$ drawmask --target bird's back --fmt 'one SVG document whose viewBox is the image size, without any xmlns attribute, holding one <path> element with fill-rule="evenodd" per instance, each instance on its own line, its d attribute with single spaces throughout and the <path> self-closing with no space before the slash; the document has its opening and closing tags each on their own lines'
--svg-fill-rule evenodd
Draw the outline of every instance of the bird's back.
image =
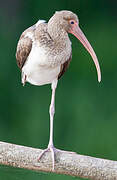
<svg viewBox="0 0 117 180">
<path fill-rule="evenodd" d="M 21 70 L 24 65 L 31 51 L 33 43 L 35 40 L 35 30 L 39 29 L 41 30 L 39 30 L 41 33 L 42 29 L 43 29 L 44 32 L 44 28 L 46 25 L 43 21 L 39 21 L 34 25 L 32 26 L 27 29 L 22 33 L 18 42 L 16 53 L 16 58 L 18 67 L 19 67 Z M 41 25 L 41 29 L 40 27 L 40 24 L 43 23 L 43 28 Z"/>
</svg>

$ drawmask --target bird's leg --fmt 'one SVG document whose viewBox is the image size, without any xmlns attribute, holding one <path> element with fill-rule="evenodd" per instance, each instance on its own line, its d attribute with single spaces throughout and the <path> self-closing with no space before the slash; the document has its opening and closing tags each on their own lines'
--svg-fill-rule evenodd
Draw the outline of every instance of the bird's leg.
<svg viewBox="0 0 117 180">
<path fill-rule="evenodd" d="M 52 90 L 52 94 L 50 107 L 49 111 L 50 115 L 50 137 L 49 141 L 48 148 L 43 151 L 40 156 L 39 159 L 40 161 L 40 159 L 43 155 L 45 152 L 50 151 L 51 151 L 52 157 L 52 161 L 53 169 L 54 171 L 55 162 L 54 151 L 57 149 L 54 148 L 53 141 L 53 124 L 55 109 L 55 93 L 57 85 L 58 80 L 57 79 L 53 81 L 51 86 Z"/>
<path fill-rule="evenodd" d="M 68 154 L 68 152 L 69 151 L 65 151 L 61 150 L 55 148 L 53 142 L 53 124 L 55 109 L 55 93 L 57 85 L 58 80 L 56 78 L 56 80 L 52 82 L 52 87 L 51 85 L 52 89 L 52 94 L 50 107 L 49 111 L 50 115 L 50 136 L 49 143 L 47 149 L 43 150 L 39 157 L 39 161 L 41 158 L 45 153 L 46 152 L 50 151 L 51 152 L 52 160 L 52 169 L 54 172 L 55 162 L 55 152 L 67 152 Z M 75 153 L 73 152 L 69 152 L 69 153 Z"/>
<path fill-rule="evenodd" d="M 55 80 L 52 84 L 51 88 L 52 86 L 52 94 L 50 107 L 49 111 L 50 115 L 50 137 L 48 146 L 49 148 L 53 147 L 53 124 L 55 109 L 55 93 L 57 85 L 58 80 Z"/>
<path fill-rule="evenodd" d="M 23 87 L 25 85 L 26 81 L 26 74 L 25 76 L 24 72 L 22 72 L 22 81 Z"/>
</svg>

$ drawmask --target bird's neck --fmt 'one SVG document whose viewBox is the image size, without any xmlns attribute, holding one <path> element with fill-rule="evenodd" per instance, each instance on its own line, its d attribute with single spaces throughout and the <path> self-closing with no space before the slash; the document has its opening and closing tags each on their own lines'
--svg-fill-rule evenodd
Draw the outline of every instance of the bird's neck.
<svg viewBox="0 0 117 180">
<path fill-rule="evenodd" d="M 51 37 L 55 43 L 59 45 L 59 46 L 62 45 L 62 46 L 66 45 L 66 44 L 69 40 L 68 34 L 64 29 L 60 27 L 58 23 L 54 23 L 50 22 L 48 24 L 48 32 Z"/>
</svg>

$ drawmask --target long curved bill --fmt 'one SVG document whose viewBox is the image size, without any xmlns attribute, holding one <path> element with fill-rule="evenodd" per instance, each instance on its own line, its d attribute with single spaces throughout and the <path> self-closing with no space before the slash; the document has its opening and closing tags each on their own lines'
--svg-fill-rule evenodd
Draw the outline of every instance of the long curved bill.
<svg viewBox="0 0 117 180">
<path fill-rule="evenodd" d="M 79 40 L 87 50 L 91 56 L 93 60 L 96 67 L 98 78 L 99 83 L 101 80 L 101 72 L 98 60 L 96 55 L 92 47 L 82 31 L 78 25 L 77 25 L 73 27 L 70 33 L 72 33 L 78 40 L 79 38 Z"/>
</svg>

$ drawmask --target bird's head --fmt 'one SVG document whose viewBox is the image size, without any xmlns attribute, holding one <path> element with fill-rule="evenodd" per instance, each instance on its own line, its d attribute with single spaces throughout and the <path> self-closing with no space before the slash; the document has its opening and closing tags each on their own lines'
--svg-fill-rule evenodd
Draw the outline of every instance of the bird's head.
<svg viewBox="0 0 117 180">
<path fill-rule="evenodd" d="M 52 18 L 54 21 L 56 18 L 56 23 L 60 25 L 59 26 L 60 28 L 66 30 L 64 31 L 68 32 L 73 28 L 74 24 L 78 24 L 79 22 L 77 15 L 70 11 L 56 11 L 56 12 Z"/>
<path fill-rule="evenodd" d="M 100 68 L 97 57 L 92 47 L 82 31 L 79 26 L 79 20 L 77 16 L 77 15 L 70 11 L 62 10 L 64 11 L 57 11 L 52 17 L 49 21 L 49 23 L 51 27 L 51 29 L 55 28 L 55 27 L 60 31 L 64 30 L 65 31 L 68 33 L 70 33 L 74 35 L 83 45 L 87 50 L 91 56 L 93 60 L 97 70 L 98 78 L 99 83 L 101 80 L 101 73 Z"/>
</svg>

